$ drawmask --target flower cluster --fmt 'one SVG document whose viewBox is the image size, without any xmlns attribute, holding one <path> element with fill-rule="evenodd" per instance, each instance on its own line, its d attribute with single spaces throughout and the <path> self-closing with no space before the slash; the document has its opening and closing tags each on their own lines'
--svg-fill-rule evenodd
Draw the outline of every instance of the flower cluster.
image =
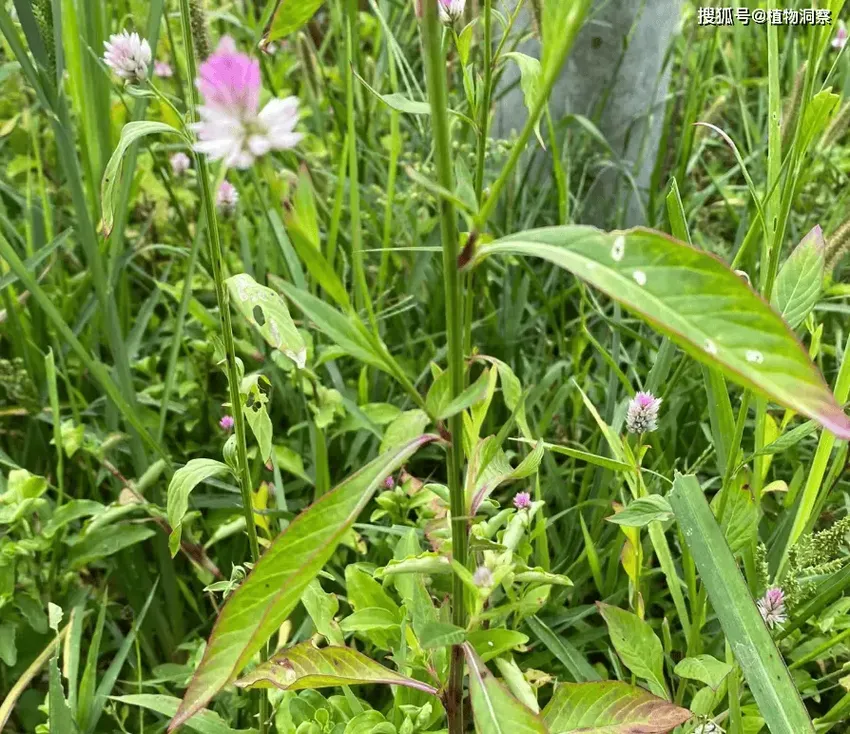
<svg viewBox="0 0 850 734">
<path fill-rule="evenodd" d="M 465 9 L 466 0 L 438 0 L 438 6 L 440 17 L 443 23 L 450 25 L 453 24 L 462 17 Z"/>
<path fill-rule="evenodd" d="M 784 623 L 787 619 L 785 603 L 785 596 L 783 590 L 779 587 L 772 587 L 767 589 L 763 597 L 757 601 L 757 606 L 767 626 L 772 629 Z"/>
<path fill-rule="evenodd" d="M 239 199 L 239 194 L 235 187 L 225 179 L 219 186 L 216 196 L 216 203 L 220 212 L 225 215 L 230 215 L 234 213 Z"/>
<path fill-rule="evenodd" d="M 655 431 L 657 427 L 658 414 L 662 399 L 654 397 L 651 392 L 638 392 L 629 403 L 626 421 L 627 430 L 631 433 L 642 433 Z"/>
<path fill-rule="evenodd" d="M 105 44 L 104 62 L 114 71 L 116 75 L 125 80 L 138 82 L 142 81 L 147 77 L 148 69 L 152 59 L 152 54 L 150 46 L 147 40 L 141 38 L 137 32 L 130 33 L 126 29 L 119 34 L 113 34 Z"/>
<path fill-rule="evenodd" d="M 197 151 L 208 155 L 211 160 L 221 160 L 229 167 L 244 169 L 250 167 L 255 159 L 273 150 L 282 150 L 294 147 L 303 137 L 294 131 L 298 120 L 298 101 L 296 97 L 271 100 L 260 112 L 259 101 L 261 87 L 259 62 L 238 51 L 232 38 L 225 36 L 214 53 L 201 66 L 197 83 L 205 103 L 198 109 L 200 122 L 193 124 L 192 129 L 198 135 Z"/>
</svg>

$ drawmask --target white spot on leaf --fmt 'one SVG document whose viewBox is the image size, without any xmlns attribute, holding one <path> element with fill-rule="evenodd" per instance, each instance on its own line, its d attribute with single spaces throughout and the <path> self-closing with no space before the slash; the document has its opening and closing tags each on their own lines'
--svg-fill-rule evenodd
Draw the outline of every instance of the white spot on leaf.
<svg viewBox="0 0 850 734">
<path fill-rule="evenodd" d="M 707 353 L 712 355 L 716 355 L 718 350 L 716 344 L 710 339 L 706 339 L 704 344 L 704 348 Z"/>
<path fill-rule="evenodd" d="M 276 323 L 273 319 L 269 319 L 268 325 L 270 334 L 275 344 L 275 346 L 279 348 L 281 345 L 282 340 L 280 332 L 278 327 Z"/>
<path fill-rule="evenodd" d="M 623 259 L 625 250 L 625 238 L 622 236 L 618 236 L 614 242 L 611 251 L 611 257 L 615 262 L 619 262 Z"/>
<path fill-rule="evenodd" d="M 758 364 L 762 364 L 764 361 L 764 357 L 762 353 L 757 350 L 747 350 L 746 355 L 746 360 L 751 363 Z"/>
<path fill-rule="evenodd" d="M 647 277 L 645 272 L 640 270 L 635 270 L 633 273 L 633 277 L 636 283 L 641 286 L 645 285 L 647 281 Z"/>
</svg>

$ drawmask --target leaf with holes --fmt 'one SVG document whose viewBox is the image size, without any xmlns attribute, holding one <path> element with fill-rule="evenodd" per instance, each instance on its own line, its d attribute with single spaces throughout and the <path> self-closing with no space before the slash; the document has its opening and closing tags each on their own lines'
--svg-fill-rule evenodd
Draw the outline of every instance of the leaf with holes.
<svg viewBox="0 0 850 734">
<path fill-rule="evenodd" d="M 274 687 L 284 690 L 299 690 L 348 685 L 373 684 L 400 685 L 436 695 L 438 690 L 423 682 L 406 677 L 375 662 L 365 655 L 347 647 L 335 646 L 317 648 L 310 642 L 305 642 L 279 652 L 236 682 L 237 686 L 245 688 L 267 688 Z"/>
<path fill-rule="evenodd" d="M 469 688 L 476 731 L 482 734 L 548 734 L 548 730 L 539 717 L 510 694 L 506 688 L 496 679 L 479 657 L 470 643 L 464 643 L 463 647 L 469 672 Z"/>
<path fill-rule="evenodd" d="M 305 368 L 307 352 L 306 346 L 294 323 L 284 300 L 273 290 L 257 283 L 250 275 L 243 273 L 228 278 L 226 282 L 231 296 L 231 301 L 237 309 L 259 332 L 270 346 L 279 350 L 288 357 L 300 368 Z"/>
<path fill-rule="evenodd" d="M 205 480 L 231 473 L 230 468 L 225 464 L 217 460 L 202 458 L 193 459 L 174 473 L 168 486 L 167 493 L 167 517 L 172 529 L 169 539 L 169 547 L 173 558 L 180 548 L 182 529 L 182 522 L 188 509 L 189 496 L 196 486 Z"/>
<path fill-rule="evenodd" d="M 571 732 L 579 732 L 603 734 L 666 734 L 692 717 L 690 711 L 653 695 L 645 690 L 619 681 L 600 681 L 585 683 L 567 683 L 558 685 L 552 698 L 542 713 L 543 720 L 553 734 L 567 734 Z"/>
<path fill-rule="evenodd" d="M 533 230 L 513 235 L 479 247 L 473 259 L 475 264 L 494 254 L 536 256 L 560 266 L 604 292 L 647 321 L 699 361 L 723 370 L 731 379 L 770 398 L 785 407 L 813 418 L 842 439 L 850 438 L 850 420 L 840 408 L 825 381 L 789 327 L 745 282 L 717 258 L 658 232 L 639 228 L 610 234 L 588 226 L 565 226 Z"/>
<path fill-rule="evenodd" d="M 780 270 L 775 283 L 771 304 L 783 317 L 791 328 L 795 329 L 803 323 L 820 298 L 825 274 L 825 241 L 820 226 L 816 226 L 807 234 L 787 259 Z"/>
<path fill-rule="evenodd" d="M 439 437 L 424 435 L 380 456 L 324 495 L 300 515 L 279 535 L 253 568 L 252 572 L 227 601 L 218 618 L 202 659 L 185 694 L 179 710 L 168 726 L 174 730 L 203 708 L 222 687 L 231 682 L 286 619 L 299 602 L 306 588 L 327 562 L 356 519 L 388 476 L 399 469 L 418 449 Z"/>
</svg>

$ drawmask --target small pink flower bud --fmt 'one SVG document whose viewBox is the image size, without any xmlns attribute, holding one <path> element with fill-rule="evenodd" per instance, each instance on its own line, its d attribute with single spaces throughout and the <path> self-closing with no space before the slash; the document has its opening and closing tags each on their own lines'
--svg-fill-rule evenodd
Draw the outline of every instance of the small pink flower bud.
<svg viewBox="0 0 850 734">
<path fill-rule="evenodd" d="M 656 431 L 658 414 L 662 399 L 657 398 L 648 392 L 638 392 L 629 403 L 626 421 L 627 430 L 631 433 L 642 433 Z"/>
<path fill-rule="evenodd" d="M 515 495 L 513 501 L 514 507 L 518 510 L 528 509 L 531 505 L 531 497 L 529 492 L 520 492 Z"/>
<path fill-rule="evenodd" d="M 780 587 L 772 587 L 767 589 L 763 597 L 757 601 L 757 606 L 767 626 L 772 629 L 776 626 L 783 624 L 787 619 L 784 592 Z"/>
<path fill-rule="evenodd" d="M 230 431 L 234 425 L 234 418 L 230 415 L 225 415 L 220 419 L 219 424 L 222 429 L 226 431 Z"/>
</svg>

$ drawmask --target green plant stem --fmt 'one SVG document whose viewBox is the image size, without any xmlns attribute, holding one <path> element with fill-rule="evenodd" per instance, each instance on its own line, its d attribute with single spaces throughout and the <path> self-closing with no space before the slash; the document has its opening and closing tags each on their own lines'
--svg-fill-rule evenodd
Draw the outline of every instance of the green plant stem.
<svg viewBox="0 0 850 734">
<path fill-rule="evenodd" d="M 450 146 L 445 54 L 442 47 L 442 28 L 438 15 L 437 0 L 423 0 L 421 25 L 424 58 L 433 132 L 437 183 L 447 190 L 453 191 L 452 154 Z M 450 385 L 450 393 L 452 400 L 463 391 L 464 380 L 462 290 L 457 260 L 459 247 L 455 208 L 450 201 L 444 198 L 439 201 L 440 212 Z M 453 559 L 463 566 L 467 565 L 467 529 L 466 506 L 461 471 L 463 452 L 463 432 L 462 415 L 458 413 L 449 419 L 451 442 L 448 448 L 448 480 L 450 499 L 452 546 Z M 464 733 L 462 698 L 463 688 L 463 655 L 461 647 L 455 646 L 452 650 L 447 700 L 449 734 Z M 467 620 L 464 583 L 457 574 L 453 577 L 452 618 L 455 625 L 465 628 Z"/>
<path fill-rule="evenodd" d="M 477 165 L 475 175 L 475 192 L 478 203 L 482 204 L 483 187 L 486 159 L 486 146 L 489 130 L 492 84 L 493 49 L 492 44 L 492 0 L 485 0 L 482 14 L 483 24 L 483 72 L 482 91 L 478 102 L 479 106 L 477 153 Z"/>
</svg>

